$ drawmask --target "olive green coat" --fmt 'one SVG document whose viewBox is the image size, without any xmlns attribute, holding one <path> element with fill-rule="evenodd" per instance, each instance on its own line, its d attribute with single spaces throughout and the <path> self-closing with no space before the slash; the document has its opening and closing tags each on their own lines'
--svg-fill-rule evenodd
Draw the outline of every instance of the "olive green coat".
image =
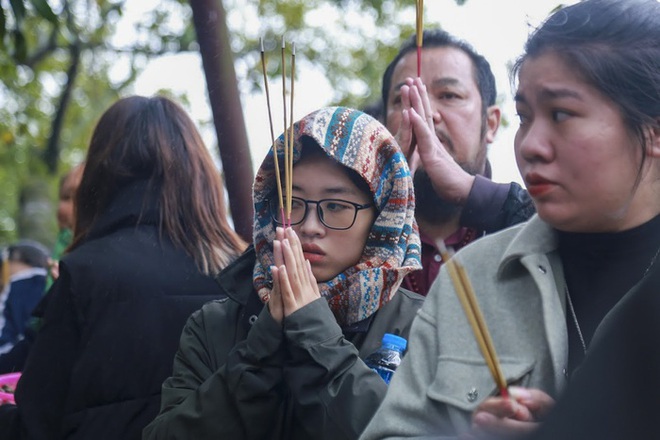
<svg viewBox="0 0 660 440">
<path fill-rule="evenodd" d="M 143 439 L 357 439 L 384 397 L 387 388 L 382 379 L 361 361 L 378 348 L 384 333 L 395 333 L 407 338 L 412 321 L 424 298 L 402 289 L 367 322 L 358 323 L 349 329 L 339 328 L 324 298 L 314 301 L 287 317 L 281 327 L 262 305 L 252 287 L 251 277 L 254 264 L 254 252 L 248 252 L 221 274 L 219 281 L 228 297 L 209 303 L 191 317 L 183 331 L 179 350 L 175 358 L 173 376 L 165 381 L 162 391 L 161 413 L 144 431 Z"/>
</svg>

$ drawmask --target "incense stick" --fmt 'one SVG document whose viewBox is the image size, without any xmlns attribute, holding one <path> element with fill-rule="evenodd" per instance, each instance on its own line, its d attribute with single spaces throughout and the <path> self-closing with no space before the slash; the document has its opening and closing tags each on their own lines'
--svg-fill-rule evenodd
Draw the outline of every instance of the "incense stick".
<svg viewBox="0 0 660 440">
<path fill-rule="evenodd" d="M 293 165 L 294 137 L 293 131 L 294 123 L 293 113 L 294 109 L 294 88 L 295 66 L 295 43 L 292 42 L 291 71 L 291 78 L 290 82 L 291 86 L 290 94 L 290 125 L 289 142 L 290 144 L 288 169 L 289 175 L 289 185 L 287 188 L 287 192 L 289 195 L 287 207 L 287 217 L 289 220 L 289 226 L 291 226 L 292 195 Z"/>
<path fill-rule="evenodd" d="M 286 93 L 286 71 L 285 48 L 285 39 L 283 35 L 282 40 L 281 54 L 282 72 L 282 83 L 283 109 L 284 143 L 284 152 L 285 196 L 285 206 L 288 207 L 290 203 L 290 199 L 291 195 L 289 191 L 291 175 L 290 175 L 288 166 L 289 162 L 289 142 L 287 118 Z M 290 226 L 290 216 L 287 210 L 287 216 L 282 219 L 285 227 Z"/>
<path fill-rule="evenodd" d="M 496 384 L 500 391 L 501 396 L 505 398 L 509 396 L 506 380 L 502 372 L 494 346 L 492 339 L 488 330 L 482 313 L 479 307 L 471 284 L 464 268 L 450 253 L 441 241 L 439 247 L 442 258 L 454 285 L 459 300 L 463 308 L 476 340 L 491 374 Z"/>
<path fill-rule="evenodd" d="M 260 38 L 261 60 L 263 74 L 268 113 L 269 122 L 271 139 L 273 151 L 278 196 L 281 218 L 284 219 L 284 207 L 282 193 L 282 188 L 279 165 L 277 147 L 275 140 L 272 116 L 268 81 L 266 69 L 266 63 L 264 46 L 263 42 L 263 38 Z"/>
<path fill-rule="evenodd" d="M 423 43 L 423 0 L 416 0 L 416 34 L 417 56 L 417 76 L 421 78 L 421 51 Z"/>
</svg>

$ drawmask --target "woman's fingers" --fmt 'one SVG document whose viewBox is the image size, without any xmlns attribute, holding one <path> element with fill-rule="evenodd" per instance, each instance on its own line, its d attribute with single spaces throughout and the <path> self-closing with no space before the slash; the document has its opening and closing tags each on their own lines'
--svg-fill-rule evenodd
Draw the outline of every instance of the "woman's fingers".
<svg viewBox="0 0 660 440">
<path fill-rule="evenodd" d="M 472 429 L 474 434 L 488 434 L 487 439 L 490 436 L 509 436 L 514 437 L 531 432 L 537 428 L 538 424 L 533 415 L 526 406 L 516 400 L 511 398 L 495 397 L 489 397 L 482 402 L 475 411 L 472 418 Z"/>
<path fill-rule="evenodd" d="M 273 283 L 273 287 L 270 293 L 269 298 L 267 304 L 271 315 L 276 322 L 281 323 L 284 316 L 284 310 L 282 300 L 281 290 L 281 286 L 279 274 L 279 270 L 276 266 L 271 266 L 271 274 Z"/>
<path fill-rule="evenodd" d="M 483 412 L 491 414 L 498 418 L 512 418 L 523 421 L 533 421 L 533 416 L 529 410 L 523 405 L 516 401 L 517 400 L 501 397 L 488 397 L 482 402 L 478 406 L 474 414 L 483 413 Z"/>
<path fill-rule="evenodd" d="M 287 237 L 282 243 L 282 252 L 284 259 L 284 265 L 287 269 L 287 277 L 293 293 L 298 301 L 300 294 L 301 286 L 300 273 L 296 258 L 290 242 Z"/>
<path fill-rule="evenodd" d="M 273 241 L 273 249 L 274 265 L 278 267 L 284 264 L 284 260 L 282 252 L 282 241 L 281 241 L 277 239 Z"/>
<path fill-rule="evenodd" d="M 312 288 L 313 293 L 316 298 L 320 298 L 321 297 L 319 287 L 312 270 L 311 264 L 308 259 L 306 262 L 308 275 Z"/>
<path fill-rule="evenodd" d="M 296 232 L 291 228 L 288 236 L 296 257 L 297 267 L 300 279 L 303 286 L 314 287 L 318 290 L 316 280 L 312 273 L 308 270 L 309 262 L 305 257 L 300 240 Z"/>
<path fill-rule="evenodd" d="M 477 412 L 473 418 L 473 432 L 481 434 L 485 434 L 485 438 L 501 437 L 510 438 L 514 438 L 529 434 L 538 428 L 539 424 L 535 422 L 517 420 L 510 418 L 501 418 L 491 413 L 485 412 Z"/>
<path fill-rule="evenodd" d="M 293 292 L 291 284 L 289 278 L 289 274 L 285 265 L 279 268 L 280 276 L 280 284 L 282 295 L 282 303 L 284 311 L 284 318 L 299 309 L 299 305 Z"/>
<path fill-rule="evenodd" d="M 279 267 L 280 279 L 280 288 L 283 300 L 284 312 L 285 317 L 320 297 L 318 286 L 311 270 L 311 266 L 305 258 L 300 241 L 296 233 L 288 227 L 285 232 L 286 237 L 281 243 L 280 249 L 284 263 Z"/>
<path fill-rule="evenodd" d="M 510 387 L 510 392 L 512 396 L 518 402 L 526 407 L 533 415 L 536 420 L 541 420 L 546 416 L 555 405 L 555 400 L 548 394 L 541 390 L 532 388 Z"/>
<path fill-rule="evenodd" d="M 297 272 L 299 277 L 302 281 L 306 281 L 305 259 L 301 243 L 295 231 L 291 228 L 287 228 L 286 232 L 286 236 L 289 241 L 289 243 L 295 262 Z"/>
</svg>

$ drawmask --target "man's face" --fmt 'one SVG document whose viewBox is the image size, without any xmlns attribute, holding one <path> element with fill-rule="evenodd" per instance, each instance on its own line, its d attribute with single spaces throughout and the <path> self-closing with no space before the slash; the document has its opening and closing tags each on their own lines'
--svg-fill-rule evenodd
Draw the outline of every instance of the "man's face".
<svg viewBox="0 0 660 440">
<path fill-rule="evenodd" d="M 487 144 L 493 141 L 499 124 L 499 111 L 493 107 L 489 108 L 485 117 L 482 110 L 482 99 L 475 79 L 473 62 L 463 51 L 452 47 L 435 47 L 423 49 L 421 77 L 427 88 L 436 134 L 446 149 L 463 169 L 471 175 L 483 174 L 486 160 Z M 436 224 L 445 222 L 461 214 L 461 206 L 442 199 L 435 191 L 432 183 L 422 165 L 416 171 L 414 177 L 417 217 Z M 387 129 L 396 134 L 400 128 L 402 107 L 400 89 L 406 78 L 417 76 L 417 52 L 410 52 L 401 59 L 394 68 L 389 93 L 385 118 Z M 403 152 L 408 157 L 408 151 Z"/>
<path fill-rule="evenodd" d="M 451 47 L 435 47 L 422 50 L 422 65 L 421 78 L 427 88 L 437 136 L 458 164 L 472 174 L 483 174 L 486 157 L 486 145 L 492 141 L 497 127 L 491 128 L 482 112 L 482 101 L 474 74 L 474 67 L 470 58 L 461 50 Z M 386 116 L 386 126 L 393 134 L 399 130 L 402 107 L 399 89 L 407 77 L 417 77 L 417 52 L 410 52 L 401 59 L 394 68 L 388 98 Z"/>
</svg>

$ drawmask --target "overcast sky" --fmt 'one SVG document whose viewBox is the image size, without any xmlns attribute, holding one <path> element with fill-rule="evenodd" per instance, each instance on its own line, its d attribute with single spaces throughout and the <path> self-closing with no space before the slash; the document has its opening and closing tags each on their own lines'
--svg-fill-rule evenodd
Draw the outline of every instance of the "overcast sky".
<svg viewBox="0 0 660 440">
<path fill-rule="evenodd" d="M 531 29 L 542 21 L 552 9 L 560 3 L 573 4 L 576 0 L 563 1 L 557 0 L 468 0 L 464 6 L 456 6 L 454 0 L 434 0 L 425 2 L 425 15 L 428 22 L 440 22 L 445 30 L 468 41 L 489 60 L 497 80 L 498 92 L 503 98 L 502 109 L 511 126 L 501 129 L 496 140 L 490 147 L 489 156 L 493 166 L 493 179 L 497 181 L 521 181 L 513 155 L 513 138 L 517 125 L 508 76 L 507 67 L 521 52 L 525 41 Z M 158 58 L 150 62 L 135 84 L 134 93 L 149 96 L 161 88 L 187 92 L 190 102 L 189 111 L 196 121 L 209 121 L 211 117 L 200 59 L 196 53 Z M 243 96 L 243 106 L 255 170 L 271 144 L 264 96 L 260 94 Z M 311 111 L 329 104 L 331 93 L 323 77 L 315 72 L 301 73 L 296 85 L 296 103 L 293 116 L 298 119 Z M 215 147 L 215 134 L 208 126 L 201 131 L 210 147 Z M 144 0 L 140 2 L 126 2 L 133 7 L 147 8 L 152 0 Z M 127 20 L 144 9 L 127 10 Z M 281 94 L 275 82 L 271 82 L 271 94 Z M 274 108 L 274 120 L 279 120 Z"/>
</svg>

